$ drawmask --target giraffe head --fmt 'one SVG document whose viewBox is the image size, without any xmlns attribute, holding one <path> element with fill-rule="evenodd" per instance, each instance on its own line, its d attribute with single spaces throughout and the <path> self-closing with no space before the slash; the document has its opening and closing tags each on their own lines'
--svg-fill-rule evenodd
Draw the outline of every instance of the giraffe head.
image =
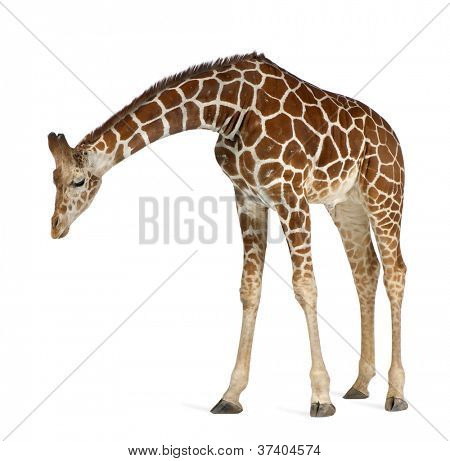
<svg viewBox="0 0 450 461">
<path fill-rule="evenodd" d="M 101 185 L 101 177 L 94 175 L 94 165 L 88 153 L 70 147 L 67 142 L 63 134 L 49 133 L 48 138 L 49 148 L 55 159 L 56 167 L 53 173 L 53 179 L 57 190 L 56 195 L 54 213 L 51 220 L 51 236 L 56 239 L 66 236 L 69 231 L 70 226 L 81 213 L 88 208 Z"/>
</svg>

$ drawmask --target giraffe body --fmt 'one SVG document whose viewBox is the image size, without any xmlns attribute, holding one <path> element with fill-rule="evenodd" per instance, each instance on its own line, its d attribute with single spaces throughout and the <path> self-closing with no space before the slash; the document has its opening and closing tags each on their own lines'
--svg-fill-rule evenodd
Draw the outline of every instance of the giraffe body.
<svg viewBox="0 0 450 461">
<path fill-rule="evenodd" d="M 259 302 L 267 232 L 267 210 L 271 208 L 277 212 L 287 239 L 292 259 L 294 292 L 305 313 L 311 345 L 311 416 L 330 416 L 335 410 L 329 396 L 329 378 L 322 357 L 317 323 L 316 300 L 317 295 L 311 255 L 311 227 L 309 204 L 320 203 L 325 205 L 340 232 L 352 271 L 361 307 L 361 356 L 358 378 L 345 398 L 364 398 L 368 396 L 368 385 L 375 372 L 374 363 L 373 314 L 376 288 L 380 266 L 370 237 L 370 226 L 374 230 L 381 257 L 385 284 L 391 304 L 392 316 L 392 360 L 386 410 L 404 410 L 407 405 L 403 397 L 404 374 L 400 354 L 400 312 L 406 268 L 402 260 L 399 242 L 404 180 L 403 157 L 397 137 L 386 121 L 361 102 L 323 90 L 294 76 L 261 55 L 251 54 L 229 58 L 190 69 L 155 85 L 86 137 L 72 150 L 63 136 L 49 135 L 49 144 L 56 161 L 55 180 L 57 195 L 51 235 L 56 238 L 66 235 L 71 223 L 88 207 L 101 184 L 101 178 L 110 168 L 149 144 L 166 136 L 193 129 L 207 129 L 220 133 L 215 149 L 217 161 L 234 186 L 244 246 L 244 264 L 241 286 L 243 321 L 238 356 L 229 387 L 222 399 L 213 409 L 213 413 L 233 413 L 242 411 L 238 397 L 247 384 L 253 333 Z"/>
</svg>

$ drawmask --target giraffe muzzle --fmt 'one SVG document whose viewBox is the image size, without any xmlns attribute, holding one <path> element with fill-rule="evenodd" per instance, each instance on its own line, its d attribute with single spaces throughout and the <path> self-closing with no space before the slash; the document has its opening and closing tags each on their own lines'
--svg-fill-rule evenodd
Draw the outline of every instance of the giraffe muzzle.
<svg viewBox="0 0 450 461">
<path fill-rule="evenodd" d="M 58 215 L 54 215 L 51 220 L 51 237 L 54 239 L 59 239 L 64 237 L 68 234 L 70 227 L 69 225 L 65 224 L 63 220 L 62 221 Z"/>
</svg>

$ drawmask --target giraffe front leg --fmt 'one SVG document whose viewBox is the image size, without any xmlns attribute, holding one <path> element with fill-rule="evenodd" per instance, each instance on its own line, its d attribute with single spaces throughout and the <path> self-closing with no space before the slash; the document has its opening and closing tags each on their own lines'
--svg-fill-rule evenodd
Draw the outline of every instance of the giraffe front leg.
<svg viewBox="0 0 450 461">
<path fill-rule="evenodd" d="M 312 392 L 310 413 L 311 417 L 319 417 L 332 416 L 336 410 L 330 399 L 329 393 L 330 379 L 323 360 L 320 343 L 317 318 L 317 292 L 311 257 L 311 240 L 309 208 L 305 199 L 301 197 L 299 211 L 292 211 L 288 214 L 281 212 L 280 217 L 290 250 L 293 268 L 293 287 L 295 295 L 305 314 L 310 342 L 312 364 L 310 374 Z"/>
<path fill-rule="evenodd" d="M 243 410 L 239 401 L 240 395 L 247 385 L 249 376 L 250 360 L 256 318 L 260 300 L 261 284 L 267 236 L 267 208 L 248 200 L 236 189 L 236 201 L 244 245 L 244 261 L 240 292 L 243 309 L 242 325 L 237 358 L 228 389 L 224 394 L 221 400 L 212 408 L 211 412 L 217 414 L 228 414 L 239 413 Z"/>
</svg>

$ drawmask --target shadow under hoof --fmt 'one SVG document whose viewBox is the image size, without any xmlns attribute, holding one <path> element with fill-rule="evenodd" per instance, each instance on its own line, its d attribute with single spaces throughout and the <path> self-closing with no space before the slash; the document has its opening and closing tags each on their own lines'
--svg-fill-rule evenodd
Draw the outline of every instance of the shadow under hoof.
<svg viewBox="0 0 450 461">
<path fill-rule="evenodd" d="M 385 405 L 385 410 L 387 411 L 394 412 L 406 410 L 408 407 L 408 403 L 404 400 L 400 398 L 390 397 L 389 396 L 386 400 Z"/>
<path fill-rule="evenodd" d="M 368 398 L 368 395 L 367 395 L 362 392 L 358 390 L 353 387 L 351 387 L 343 397 L 345 399 L 364 399 Z"/>
<path fill-rule="evenodd" d="M 236 404 L 226 401 L 222 399 L 209 411 L 214 414 L 237 414 L 242 412 L 243 410 L 242 406 L 240 404 Z"/>
<path fill-rule="evenodd" d="M 336 411 L 336 409 L 334 405 L 330 403 L 324 403 L 322 404 L 318 402 L 311 404 L 310 412 L 310 416 L 313 417 L 326 417 L 334 415 Z"/>
</svg>

